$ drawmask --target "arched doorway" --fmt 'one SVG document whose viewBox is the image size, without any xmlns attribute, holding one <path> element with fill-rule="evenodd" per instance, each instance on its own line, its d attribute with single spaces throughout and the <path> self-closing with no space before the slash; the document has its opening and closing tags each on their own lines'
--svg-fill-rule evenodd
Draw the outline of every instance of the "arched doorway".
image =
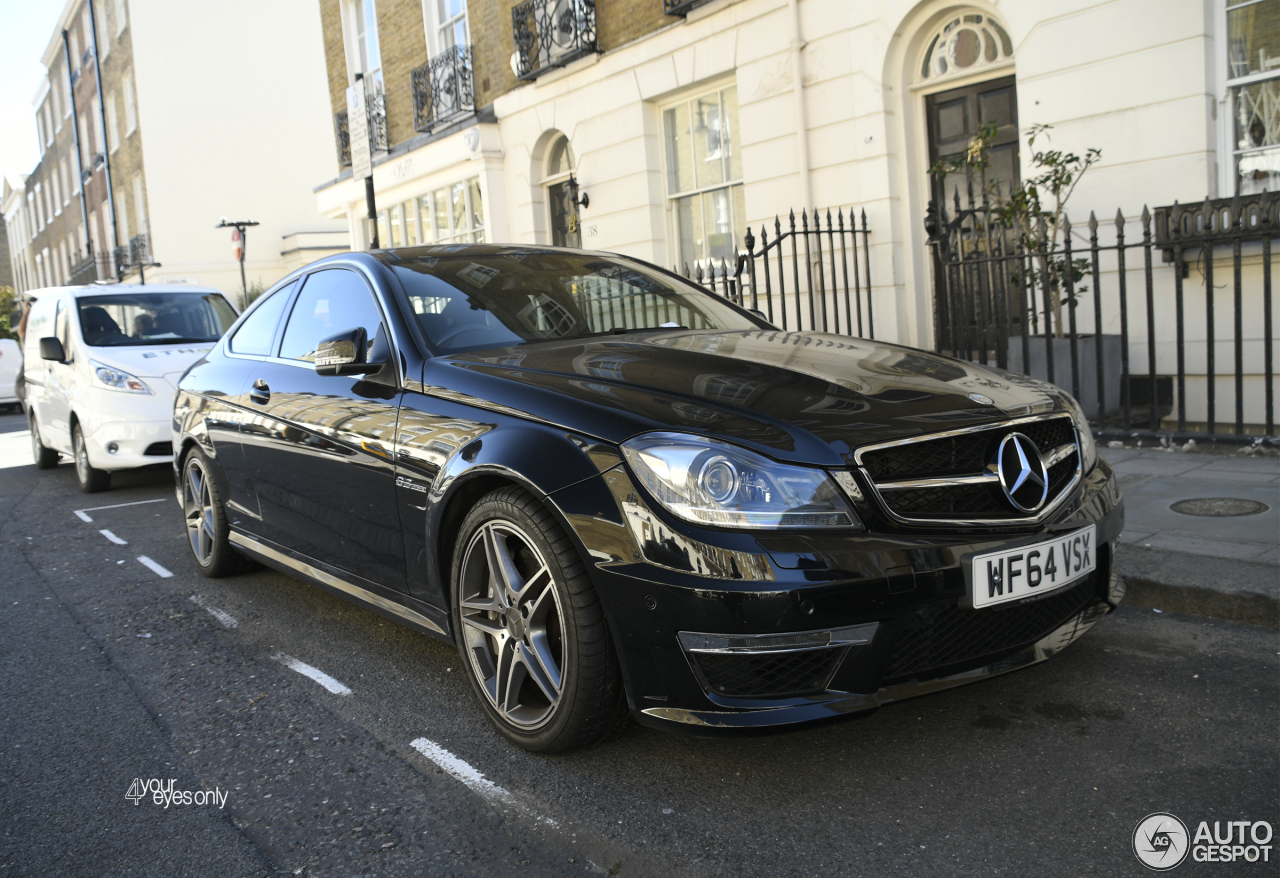
<svg viewBox="0 0 1280 878">
<path fill-rule="evenodd" d="M 551 242 L 555 246 L 581 248 L 581 226 L 573 175 L 576 167 L 574 155 L 568 137 L 562 134 L 553 140 L 546 152 L 546 159 L 540 184 L 545 191 Z"/>
</svg>

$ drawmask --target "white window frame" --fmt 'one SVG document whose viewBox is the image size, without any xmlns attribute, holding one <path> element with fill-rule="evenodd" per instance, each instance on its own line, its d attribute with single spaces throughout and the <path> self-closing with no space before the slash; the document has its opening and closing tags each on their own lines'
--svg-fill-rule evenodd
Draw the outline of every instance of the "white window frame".
<svg viewBox="0 0 1280 878">
<path fill-rule="evenodd" d="M 355 83 L 355 74 L 360 73 L 365 77 L 380 76 L 382 67 L 381 40 L 377 24 L 377 0 L 344 0 L 341 8 L 342 12 L 344 43 L 350 85 Z M 377 45 L 377 59 L 366 59 L 368 52 L 367 38 L 368 26 L 362 34 L 359 26 L 362 16 L 360 12 L 368 2 L 373 15 L 373 31 Z"/>
<path fill-rule="evenodd" d="M 117 37 L 125 30 L 127 23 L 126 0 L 115 0 L 114 6 L 115 28 L 115 33 Z"/>
<path fill-rule="evenodd" d="M 89 0 L 95 4 L 94 16 L 98 24 L 98 31 L 95 41 L 97 45 L 100 58 L 105 59 L 110 53 L 112 41 L 109 28 L 107 3 L 102 0 Z"/>
<path fill-rule="evenodd" d="M 486 242 L 486 219 L 484 215 L 483 196 L 479 208 L 481 224 L 477 226 L 472 221 L 477 213 L 473 183 L 479 183 L 479 175 L 475 175 L 459 180 L 455 180 L 422 193 L 413 199 L 414 211 L 419 221 L 419 242 L 423 245 L 481 242 Z M 455 218 L 453 212 L 452 190 L 458 183 L 464 187 L 464 209 L 466 213 L 464 227 L 461 232 L 454 233 Z M 437 223 L 436 200 L 441 192 L 446 192 L 445 207 L 449 228 L 441 230 Z M 423 198 L 429 200 L 429 209 L 424 211 L 422 207 Z"/>
<path fill-rule="evenodd" d="M 676 203 L 679 198 L 698 196 L 718 190 L 730 190 L 734 187 L 745 187 L 745 161 L 743 169 L 743 177 L 714 184 L 673 193 L 669 191 L 670 181 L 670 172 L 668 164 L 665 118 L 666 112 L 682 104 L 691 104 L 698 99 L 707 95 L 716 94 L 737 86 L 736 79 L 726 79 L 717 83 L 684 93 L 680 98 L 666 101 L 658 106 L 658 119 L 664 198 L 669 239 L 668 251 L 671 264 L 683 269 L 680 251 L 680 233 Z M 730 131 L 730 141 L 737 140 L 739 155 L 742 148 L 740 131 Z M 739 128 L 741 128 L 741 97 L 739 93 Z M 689 260 L 689 270 L 694 270 L 697 262 Z M 730 209 L 733 210 L 733 199 L 730 193 Z M 708 265 L 714 260 L 707 257 Z M 747 217 L 743 217 L 745 230 Z M 739 249 L 744 245 L 740 240 Z"/>
<path fill-rule="evenodd" d="M 1268 72 L 1257 73 L 1239 77 L 1231 77 L 1230 71 L 1228 6 L 1225 0 L 1216 3 L 1216 25 L 1222 38 L 1216 41 L 1214 78 L 1221 83 L 1217 107 L 1219 155 L 1218 167 L 1219 197 L 1232 197 L 1236 194 L 1238 181 L 1234 110 L 1232 95 L 1233 88 L 1274 80 L 1280 78 L 1280 65 Z M 1266 0 L 1246 0 L 1233 8 L 1240 9 Z M 1278 148 L 1273 145 L 1252 150 L 1258 152 Z"/>
<path fill-rule="evenodd" d="M 63 204 L 68 205 L 71 200 L 71 177 L 68 160 L 65 156 L 60 162 L 60 168 L 62 187 Z"/>
<path fill-rule="evenodd" d="M 54 166 L 51 170 L 50 180 L 51 186 L 51 193 L 53 204 L 54 216 L 61 216 L 63 202 L 60 183 L 58 166 L 55 162 Z"/>
<path fill-rule="evenodd" d="M 440 6 L 441 0 L 422 0 L 423 18 L 429 55 L 434 58 L 457 44 L 453 42 L 453 30 L 460 21 L 466 29 L 467 41 L 470 45 L 469 10 L 467 0 L 463 0 L 461 13 L 447 19 L 443 18 Z"/>
<path fill-rule="evenodd" d="M 61 111 L 62 109 L 61 89 L 57 83 L 58 78 L 51 78 L 50 87 L 50 97 L 53 127 L 54 132 L 61 131 L 63 115 Z"/>
<path fill-rule="evenodd" d="M 127 71 L 123 74 L 121 87 L 123 94 L 125 122 L 125 133 L 126 137 L 133 134 L 137 127 L 137 114 L 133 80 L 131 71 Z"/>
<path fill-rule="evenodd" d="M 138 171 L 133 174 L 132 183 L 135 205 L 135 216 L 139 234 L 149 234 L 149 222 L 146 207 L 145 195 L 142 172 Z"/>
<path fill-rule="evenodd" d="M 119 149 L 121 137 L 120 135 L 115 92 L 111 91 L 105 95 L 107 123 L 107 146 L 110 153 L 115 154 Z"/>
</svg>

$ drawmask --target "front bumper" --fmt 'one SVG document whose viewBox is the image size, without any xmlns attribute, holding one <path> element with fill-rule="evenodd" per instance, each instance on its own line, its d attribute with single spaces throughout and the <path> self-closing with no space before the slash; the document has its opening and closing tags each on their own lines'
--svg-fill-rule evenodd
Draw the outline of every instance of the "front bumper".
<svg viewBox="0 0 1280 878">
<path fill-rule="evenodd" d="M 1123 504 L 1110 467 L 1101 460 L 1049 520 L 1034 528 L 932 532 L 880 528 L 871 518 L 869 533 L 787 538 L 695 528 L 648 507 L 623 466 L 549 497 L 569 525 L 584 556 L 611 624 L 633 713 L 642 724 L 698 730 L 768 727 L 872 711 L 883 704 L 959 685 L 1042 661 L 1078 638 L 1123 599 L 1123 584 L 1111 571 L 1111 558 L 1123 528 Z M 1035 600 L 975 611 L 959 606 L 967 590 L 963 558 L 1014 542 L 1093 523 L 1098 527 L 1098 569 L 1083 580 Z M 814 646 L 829 631 L 831 644 Z"/>
<path fill-rule="evenodd" d="M 172 462 L 172 424 L 170 419 L 158 421 L 126 421 L 113 419 L 100 422 L 86 432 L 85 441 L 90 462 L 95 468 L 112 471 Z M 116 450 L 110 451 L 112 444 Z"/>
</svg>

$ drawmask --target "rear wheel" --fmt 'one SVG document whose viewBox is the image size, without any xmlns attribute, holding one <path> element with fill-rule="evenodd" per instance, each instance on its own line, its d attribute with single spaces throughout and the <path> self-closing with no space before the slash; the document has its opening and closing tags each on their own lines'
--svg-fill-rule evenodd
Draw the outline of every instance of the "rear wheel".
<svg viewBox="0 0 1280 878">
<path fill-rule="evenodd" d="M 59 458 L 58 452 L 44 445 L 40 433 L 36 416 L 33 411 L 29 417 L 31 439 L 34 462 L 37 469 L 51 469 L 57 465 Z"/>
<path fill-rule="evenodd" d="M 183 509 L 189 546 L 200 573 L 206 577 L 218 578 L 241 572 L 245 566 L 245 559 L 232 548 L 229 541 L 229 529 L 222 500 L 212 473 L 212 466 L 207 457 L 197 448 L 192 448 L 184 460 L 182 470 L 182 487 Z"/>
<path fill-rule="evenodd" d="M 492 722 L 506 738 L 526 750 L 551 751 L 593 743 L 611 732 L 625 714 L 625 700 L 618 664 L 600 603 L 576 549 L 545 508 L 519 489 L 509 488 L 490 493 L 475 506 L 462 524 L 452 572 L 454 626 L 463 663 L 477 696 Z"/>
<path fill-rule="evenodd" d="M 81 490 L 85 493 L 95 493 L 108 489 L 110 484 L 110 473 L 92 466 L 88 457 L 86 444 L 84 439 L 82 427 L 77 423 L 73 428 L 73 445 L 74 459 L 77 476 Z"/>
</svg>

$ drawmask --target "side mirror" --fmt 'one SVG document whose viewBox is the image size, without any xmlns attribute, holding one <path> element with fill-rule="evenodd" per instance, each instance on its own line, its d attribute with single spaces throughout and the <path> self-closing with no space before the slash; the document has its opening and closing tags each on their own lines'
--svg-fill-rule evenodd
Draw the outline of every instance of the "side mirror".
<svg viewBox="0 0 1280 878">
<path fill-rule="evenodd" d="M 45 360 L 61 363 L 65 363 L 66 359 L 65 352 L 61 342 L 57 337 L 42 337 L 39 342 L 39 346 L 41 358 Z"/>
<path fill-rule="evenodd" d="M 316 351 L 315 366 L 317 374 L 331 376 L 346 376 L 363 375 L 380 370 L 390 357 L 389 351 L 384 343 L 378 344 L 381 334 L 375 340 L 371 357 L 365 358 L 369 348 L 367 333 L 364 328 L 357 328 L 336 334 L 320 342 Z"/>
</svg>

